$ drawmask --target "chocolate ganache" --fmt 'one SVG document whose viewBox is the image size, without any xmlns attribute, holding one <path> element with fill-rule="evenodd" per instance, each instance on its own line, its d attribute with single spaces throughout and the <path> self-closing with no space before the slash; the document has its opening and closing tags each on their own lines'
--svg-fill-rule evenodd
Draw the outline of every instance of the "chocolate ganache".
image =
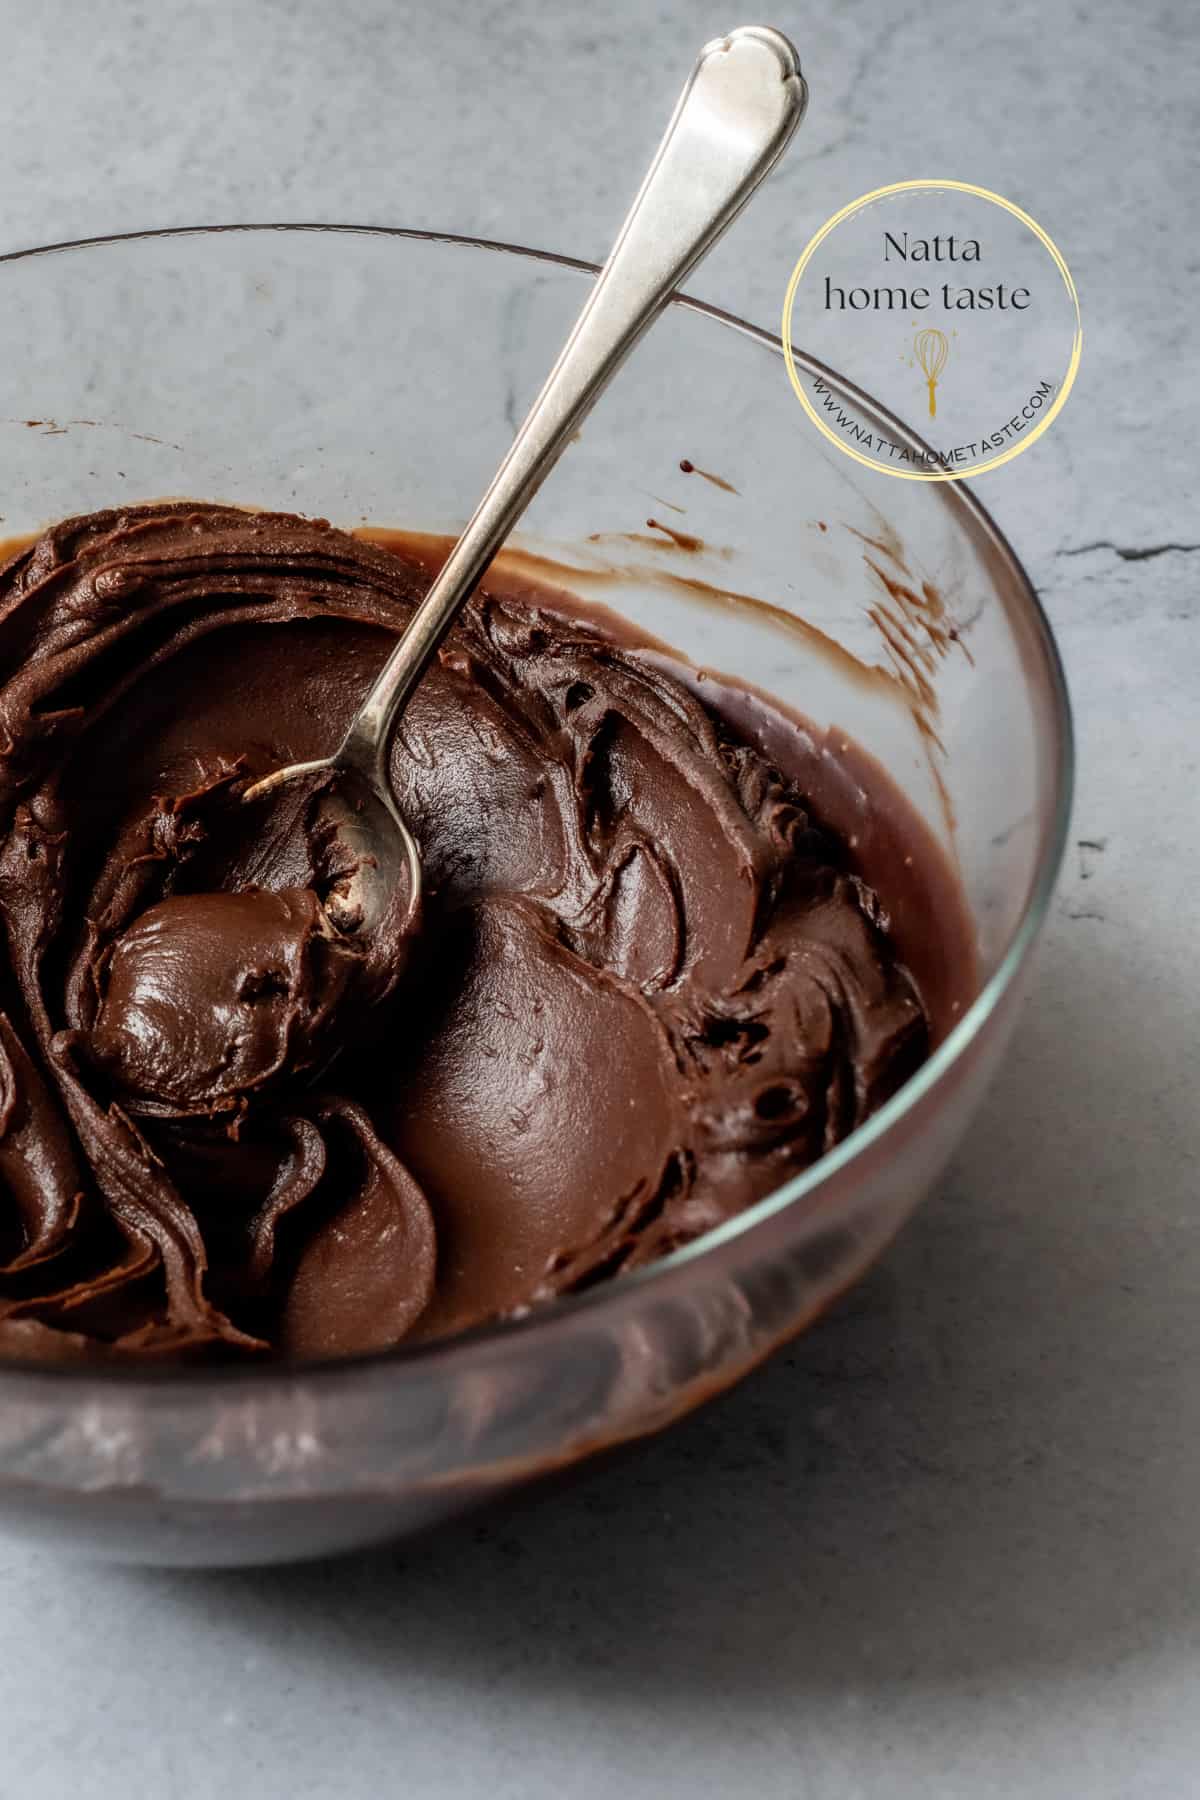
<svg viewBox="0 0 1200 1800">
<path fill-rule="evenodd" d="M 310 519 L 175 502 L 96 513 L 55 526 L 0 567 L 0 1354 L 34 1357 L 350 1354 L 448 1334 L 649 1262 L 726 1220 L 847 1136 L 921 1063 L 932 1039 L 929 1015 L 888 931 L 887 916 L 839 837 L 816 821 L 795 782 L 662 656 L 533 586 L 519 596 L 487 583 L 468 606 L 405 714 L 389 759 L 395 796 L 421 847 L 426 889 L 417 932 L 403 895 L 378 930 L 362 938 L 335 929 L 325 903 L 347 864 L 318 793 L 292 788 L 245 806 L 239 796 L 259 774 L 334 746 L 428 578 L 418 559 Z"/>
</svg>

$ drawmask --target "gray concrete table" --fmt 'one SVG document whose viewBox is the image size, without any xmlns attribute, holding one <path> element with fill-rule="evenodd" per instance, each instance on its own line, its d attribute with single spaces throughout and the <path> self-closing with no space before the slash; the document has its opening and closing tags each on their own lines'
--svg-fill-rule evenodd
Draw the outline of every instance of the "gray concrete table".
<svg viewBox="0 0 1200 1800">
<path fill-rule="evenodd" d="M 1024 202 L 1064 244 L 1082 295 L 1086 336 L 1083 372 L 1062 421 L 1031 454 L 979 484 L 1041 588 L 1069 665 L 1081 741 L 1080 792 L 1071 852 L 1040 958 L 1040 978 L 1004 1071 L 939 1194 L 839 1315 L 737 1392 L 623 1465 L 506 1517 L 468 1524 L 424 1547 L 342 1565 L 209 1577 L 96 1570 L 0 1544 L 0 1795 L 5 1800 L 101 1800 L 131 1792 L 175 1796 L 556 1795 L 896 1796 L 1106 1800 L 1200 1794 L 1200 1221 L 1197 1214 L 1197 810 L 1200 641 L 1195 463 L 1199 15 L 1193 0 L 1012 0 L 1000 7 L 862 0 L 806 8 L 788 0 L 774 15 L 800 42 L 815 93 L 804 145 L 694 285 L 705 297 L 771 323 L 797 250 L 836 203 L 901 175 L 955 173 Z M 714 0 L 572 4 L 286 0 L 77 4 L 0 0 L 5 121 L 0 169 L 0 248 L 150 224 L 272 217 L 437 225 L 596 255 L 607 243 L 660 125 L 662 95 L 699 40 L 734 21 Z M 450 66 L 466 99 L 445 101 Z"/>
</svg>

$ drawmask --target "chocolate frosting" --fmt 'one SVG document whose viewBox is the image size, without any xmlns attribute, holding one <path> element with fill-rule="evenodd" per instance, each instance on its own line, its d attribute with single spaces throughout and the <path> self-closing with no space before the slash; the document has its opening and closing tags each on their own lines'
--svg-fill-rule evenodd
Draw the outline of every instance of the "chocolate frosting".
<svg viewBox="0 0 1200 1800">
<path fill-rule="evenodd" d="M 418 557 L 299 518 L 182 503 L 99 513 L 59 524 L 0 568 L 0 1346 L 8 1355 L 349 1354 L 454 1332 L 651 1261 L 724 1221 L 827 1151 L 882 1103 L 927 1054 L 930 1024 L 875 894 L 780 769 L 658 655 L 548 593 L 481 590 L 462 617 L 403 719 L 389 760 L 395 796 L 421 847 L 427 894 L 417 937 L 403 895 L 378 930 L 363 938 L 336 930 L 324 905 L 348 864 L 319 792 L 287 789 L 254 806 L 239 797 L 256 775 L 334 746 L 429 575 Z"/>
</svg>

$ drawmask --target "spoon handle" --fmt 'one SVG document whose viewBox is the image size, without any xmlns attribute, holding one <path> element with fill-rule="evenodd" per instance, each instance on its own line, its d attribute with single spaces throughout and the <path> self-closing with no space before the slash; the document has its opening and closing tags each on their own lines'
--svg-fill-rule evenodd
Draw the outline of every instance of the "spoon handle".
<svg viewBox="0 0 1200 1800">
<path fill-rule="evenodd" d="M 786 38 L 770 28 L 745 27 L 707 45 L 701 53 L 637 196 L 570 336 L 483 498 L 359 710 L 334 760 L 376 774 L 394 723 L 459 611 L 599 394 L 680 283 L 720 237 L 784 149 L 804 114 L 808 94 L 795 51 Z"/>
</svg>

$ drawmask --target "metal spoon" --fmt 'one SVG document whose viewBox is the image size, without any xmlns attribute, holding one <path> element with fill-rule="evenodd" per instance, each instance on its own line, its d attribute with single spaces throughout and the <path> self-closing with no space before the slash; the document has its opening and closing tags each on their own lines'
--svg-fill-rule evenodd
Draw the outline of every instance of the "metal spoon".
<svg viewBox="0 0 1200 1800">
<path fill-rule="evenodd" d="M 371 931 L 397 903 L 414 918 L 420 903 L 420 852 L 397 808 L 387 779 L 386 753 L 396 721 L 458 613 L 599 394 L 680 283 L 720 237 L 779 157 L 804 114 L 808 95 L 794 48 L 783 35 L 766 27 L 744 27 L 708 44 L 702 51 L 612 250 L 554 367 L 479 505 L 331 757 L 282 767 L 251 785 L 243 799 L 253 802 L 294 779 L 336 776 L 322 803 L 349 854 L 352 871 L 325 901 L 331 923 L 342 932 Z"/>
</svg>

